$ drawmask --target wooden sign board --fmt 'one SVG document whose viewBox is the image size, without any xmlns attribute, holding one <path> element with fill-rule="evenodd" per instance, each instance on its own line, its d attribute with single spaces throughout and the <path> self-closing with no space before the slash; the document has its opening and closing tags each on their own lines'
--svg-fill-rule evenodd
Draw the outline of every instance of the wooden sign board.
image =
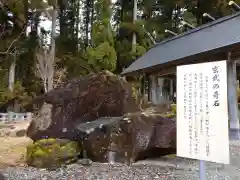
<svg viewBox="0 0 240 180">
<path fill-rule="evenodd" d="M 227 82 L 227 65 L 226 61 L 219 61 L 215 62 L 212 62 L 180 66 L 177 67 L 177 156 L 220 163 L 229 164 L 229 143 L 228 120 Z"/>
</svg>

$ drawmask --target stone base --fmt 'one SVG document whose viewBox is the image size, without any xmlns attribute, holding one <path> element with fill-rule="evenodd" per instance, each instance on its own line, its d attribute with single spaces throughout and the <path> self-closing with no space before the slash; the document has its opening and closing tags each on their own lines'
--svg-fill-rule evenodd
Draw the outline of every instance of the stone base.
<svg viewBox="0 0 240 180">
<path fill-rule="evenodd" d="M 240 129 L 229 129 L 229 139 L 232 140 L 240 140 Z"/>
</svg>

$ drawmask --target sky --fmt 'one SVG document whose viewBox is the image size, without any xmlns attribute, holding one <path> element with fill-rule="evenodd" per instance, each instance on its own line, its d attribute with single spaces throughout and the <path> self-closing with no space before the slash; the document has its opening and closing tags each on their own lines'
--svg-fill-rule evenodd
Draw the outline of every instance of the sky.
<svg viewBox="0 0 240 180">
<path fill-rule="evenodd" d="M 50 30 L 51 28 L 51 21 L 46 19 L 45 21 L 41 21 L 40 26 L 40 27 L 44 27 L 46 30 Z"/>
</svg>

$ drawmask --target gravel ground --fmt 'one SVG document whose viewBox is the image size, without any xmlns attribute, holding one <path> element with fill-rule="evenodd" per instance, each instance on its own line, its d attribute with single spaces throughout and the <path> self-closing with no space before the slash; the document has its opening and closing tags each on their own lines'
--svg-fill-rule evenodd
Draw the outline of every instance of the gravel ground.
<svg viewBox="0 0 240 180">
<path fill-rule="evenodd" d="M 70 165 L 64 168 L 61 168 L 55 171 L 48 171 L 44 169 L 38 169 L 27 167 L 9 167 L 4 169 L 0 169 L 0 173 L 5 177 L 1 179 L 10 180 L 156 180 L 154 179 L 163 180 L 198 180 L 199 178 L 198 161 L 180 158 L 175 158 L 173 159 L 163 159 L 147 160 L 139 162 L 135 164 L 130 167 L 124 165 L 116 164 L 112 165 L 106 164 L 94 163 L 90 166 L 83 166 L 79 164 Z M 212 163 L 207 163 L 207 179 L 212 180 L 240 180 L 240 141 L 235 141 L 230 143 L 231 161 L 231 165 L 223 165 Z"/>
<path fill-rule="evenodd" d="M 50 172 L 46 170 L 39 170 L 32 168 L 9 168 L 5 169 L 2 175 L 4 175 L 6 180 L 57 180 L 55 179 L 62 180 L 131 180 L 151 180 L 158 179 L 173 180 L 177 179 L 182 180 L 195 180 L 199 179 L 198 175 L 198 171 L 185 171 L 179 170 L 181 171 L 174 170 L 170 168 L 165 167 L 161 167 L 153 165 L 136 165 L 129 167 L 123 165 L 119 165 L 95 164 L 95 163 L 90 167 L 85 167 L 76 164 Z M 236 177 L 230 177 L 224 176 L 217 174 L 211 174 L 207 173 L 207 179 L 216 180 L 223 180 L 227 179 L 231 180 L 236 180 L 240 179 L 240 178 Z"/>
</svg>

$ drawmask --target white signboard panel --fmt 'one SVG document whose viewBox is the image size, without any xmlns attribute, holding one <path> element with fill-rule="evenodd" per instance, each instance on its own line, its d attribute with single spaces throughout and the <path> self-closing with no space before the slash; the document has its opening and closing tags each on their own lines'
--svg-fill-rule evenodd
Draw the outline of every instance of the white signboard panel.
<svg viewBox="0 0 240 180">
<path fill-rule="evenodd" d="M 229 164 L 229 145 L 228 122 L 228 113 L 227 90 L 227 70 L 226 61 L 216 61 L 218 62 L 213 62 L 180 66 L 177 67 L 177 156 L 220 163 Z"/>
</svg>

